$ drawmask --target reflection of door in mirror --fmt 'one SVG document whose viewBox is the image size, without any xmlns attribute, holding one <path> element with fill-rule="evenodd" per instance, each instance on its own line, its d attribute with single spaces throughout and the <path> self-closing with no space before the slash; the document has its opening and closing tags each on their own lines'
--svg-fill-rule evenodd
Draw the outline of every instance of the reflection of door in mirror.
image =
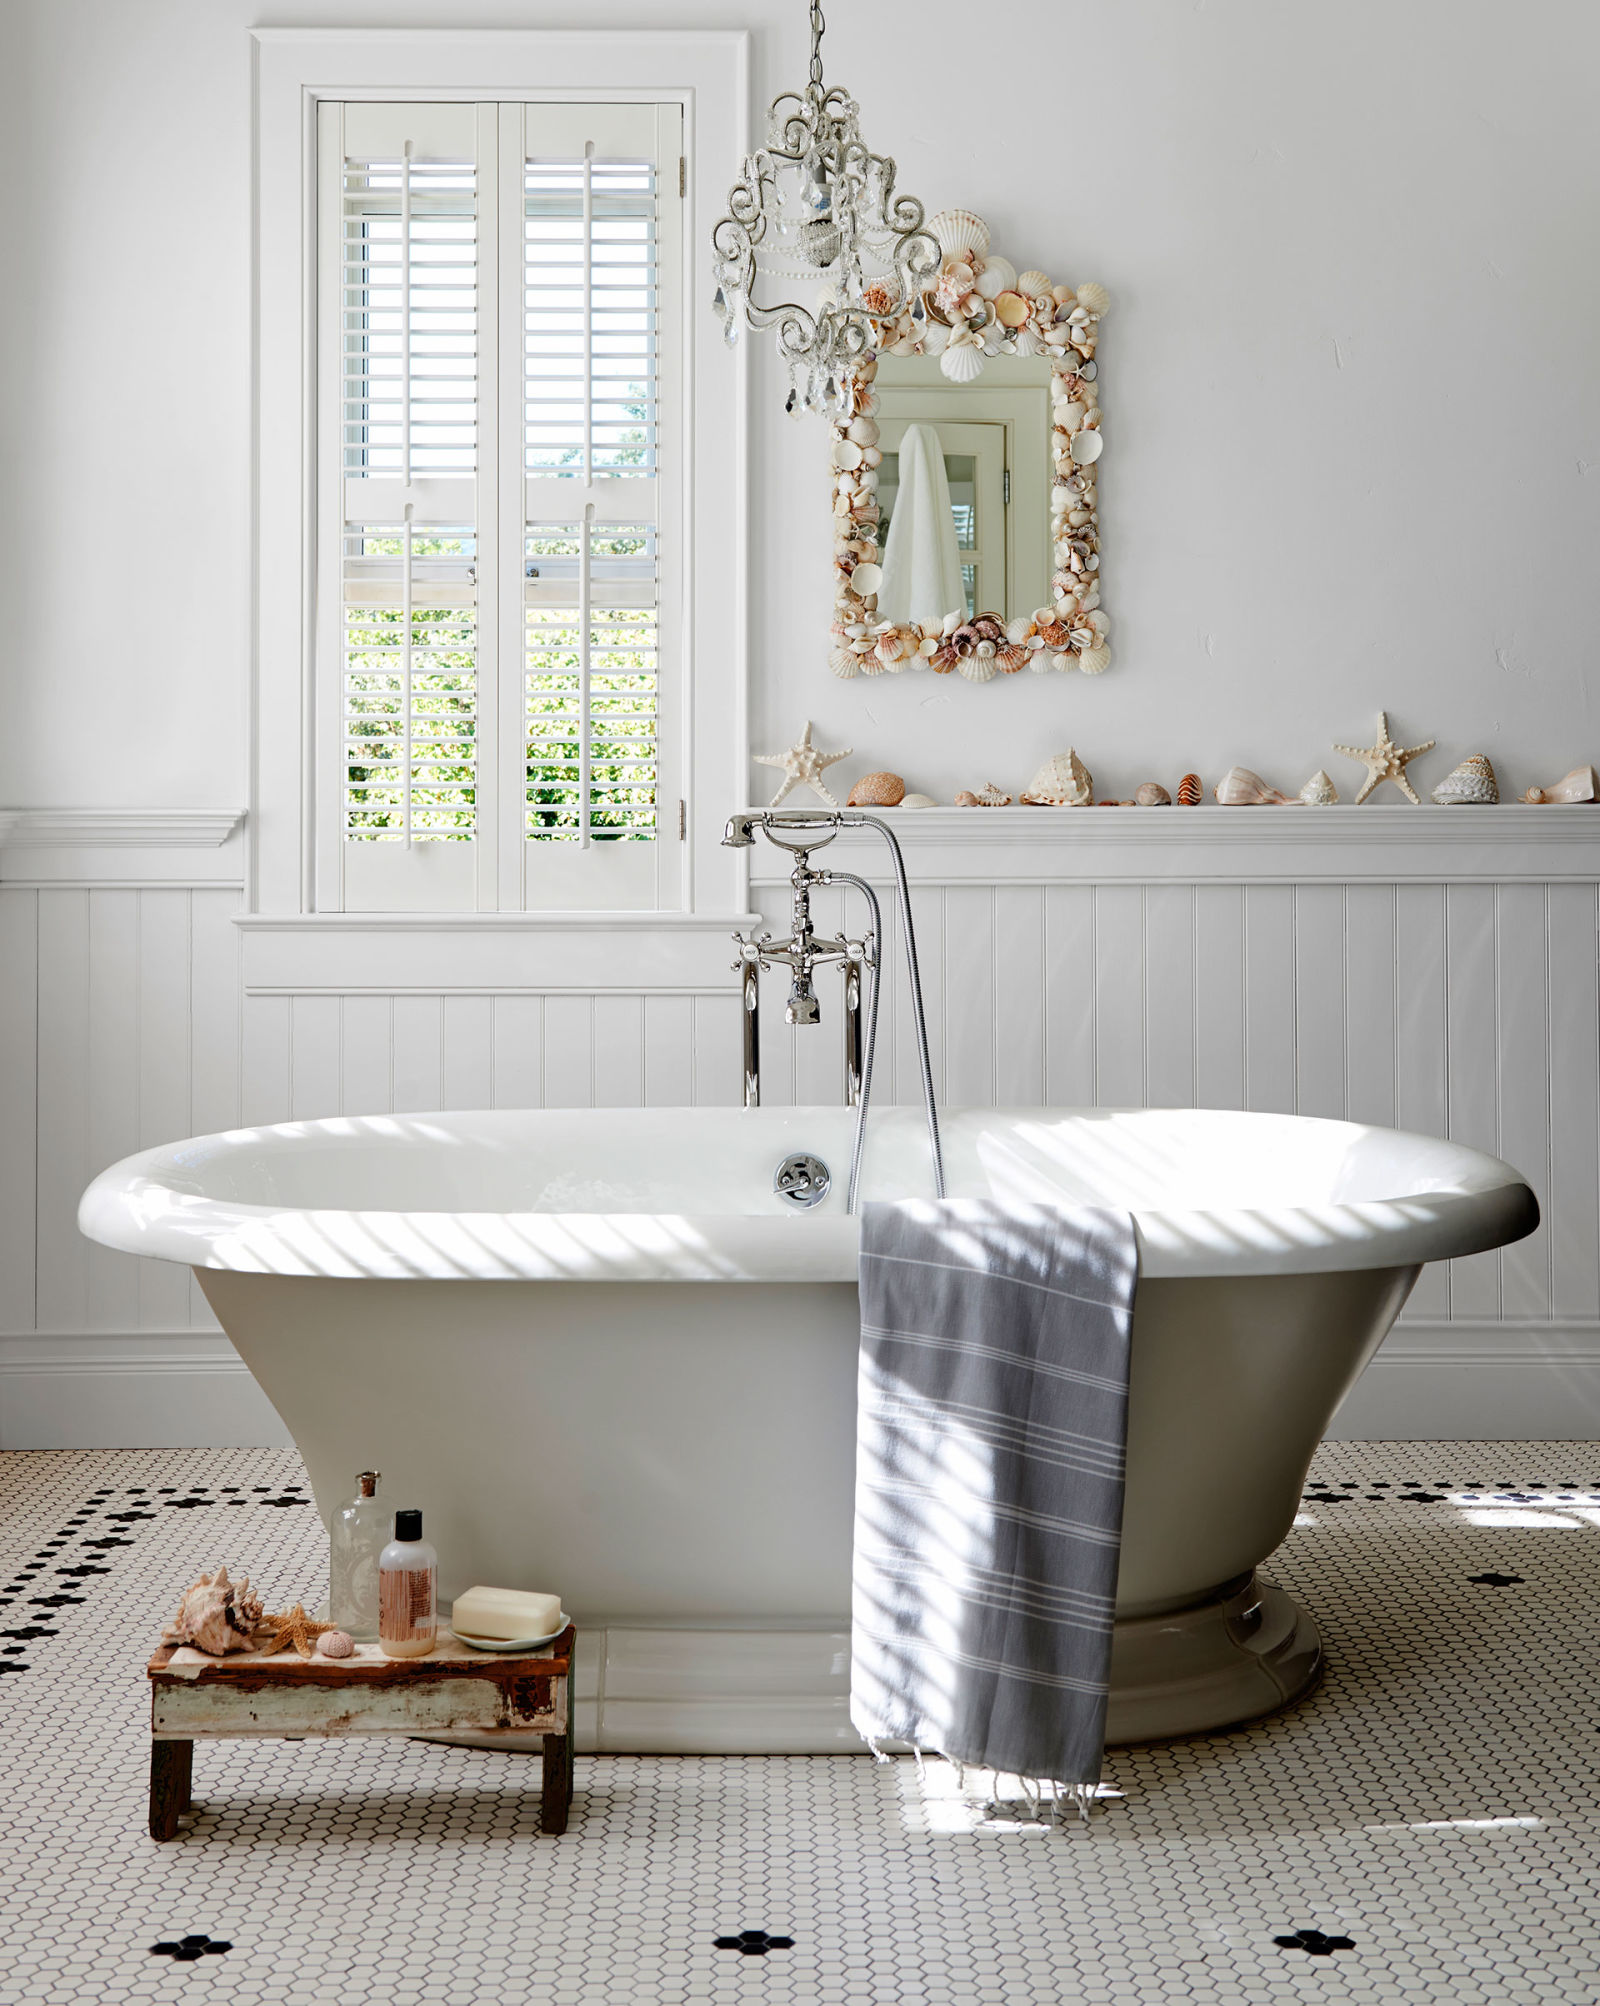
<svg viewBox="0 0 1600 2006">
<path fill-rule="evenodd" d="M 934 423 L 943 455 L 961 564 L 967 616 L 1007 605 L 1006 427 L 1000 423 Z M 879 472 L 879 547 L 885 545 L 899 485 L 899 446 L 912 417 L 880 418 L 880 442 L 884 457 Z"/>
</svg>

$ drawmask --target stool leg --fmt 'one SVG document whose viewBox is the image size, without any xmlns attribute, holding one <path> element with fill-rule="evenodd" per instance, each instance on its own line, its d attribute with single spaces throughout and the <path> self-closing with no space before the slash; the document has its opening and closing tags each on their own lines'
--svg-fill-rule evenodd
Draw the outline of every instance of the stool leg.
<svg viewBox="0 0 1600 2006">
<path fill-rule="evenodd" d="M 179 1816 L 190 1808 L 191 1794 L 193 1741 L 188 1740 L 152 1740 L 151 1747 L 149 1818 L 150 1837 L 157 1841 L 168 1841 L 176 1836 Z"/>
<path fill-rule="evenodd" d="M 546 1734 L 543 1738 L 542 1784 L 540 1828 L 545 1833 L 558 1836 L 566 1831 L 573 1790 L 572 1746 L 569 1734 Z"/>
</svg>

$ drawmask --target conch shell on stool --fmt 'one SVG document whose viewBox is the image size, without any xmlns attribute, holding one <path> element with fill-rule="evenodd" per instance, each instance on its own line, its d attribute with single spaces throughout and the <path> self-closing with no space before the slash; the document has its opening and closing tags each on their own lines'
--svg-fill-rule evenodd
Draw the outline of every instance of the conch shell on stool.
<svg viewBox="0 0 1600 2006">
<path fill-rule="evenodd" d="M 955 798 L 955 805 L 959 807 L 1002 807 L 1011 804 L 1013 798 L 990 782 L 979 790 L 958 792 Z"/>
<path fill-rule="evenodd" d="M 902 802 L 906 792 L 904 780 L 896 774 L 884 771 L 865 774 L 853 786 L 848 797 L 847 805 L 852 807 L 895 806 Z"/>
<path fill-rule="evenodd" d="M 1500 796 L 1497 779 L 1491 762 L 1486 755 L 1472 755 L 1456 766 L 1431 792 L 1431 798 L 1437 805 L 1492 805 L 1499 802 Z"/>
<path fill-rule="evenodd" d="M 264 1618 L 261 1599 L 251 1591 L 247 1576 L 236 1583 L 230 1581 L 224 1565 L 212 1576 L 201 1575 L 185 1593 L 176 1614 L 162 1634 L 162 1644 L 174 1647 L 187 1645 L 207 1655 L 217 1656 L 251 1650 L 253 1634 Z"/>
<path fill-rule="evenodd" d="M 1583 766 L 1574 769 L 1560 780 L 1544 788 L 1530 787 L 1522 798 L 1529 803 L 1592 803 L 1600 798 L 1600 777 L 1593 766 Z"/>
<path fill-rule="evenodd" d="M 1319 768 L 1300 790 L 1298 799 L 1303 805 L 1322 806 L 1337 804 L 1339 798 L 1335 784 L 1325 770 Z"/>
<path fill-rule="evenodd" d="M 1060 806 L 1089 806 L 1093 799 L 1092 777 L 1072 748 L 1066 754 L 1054 756 L 1041 767 L 1022 794 L 1022 801 L 1029 805 Z"/>
<path fill-rule="evenodd" d="M 1235 765 L 1216 786 L 1215 798 L 1221 805 L 1273 805 L 1286 803 L 1289 797 L 1272 787 L 1250 769 Z"/>
</svg>

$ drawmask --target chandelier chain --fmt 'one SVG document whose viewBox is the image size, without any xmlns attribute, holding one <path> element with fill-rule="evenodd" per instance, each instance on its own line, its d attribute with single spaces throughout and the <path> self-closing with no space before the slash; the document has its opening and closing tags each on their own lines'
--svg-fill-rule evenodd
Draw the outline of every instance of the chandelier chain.
<svg viewBox="0 0 1600 2006">
<path fill-rule="evenodd" d="M 811 85 L 820 90 L 823 79 L 821 47 L 825 26 L 825 22 L 820 0 L 811 0 L 810 10 L 811 42 L 811 52 L 809 74 Z"/>
</svg>

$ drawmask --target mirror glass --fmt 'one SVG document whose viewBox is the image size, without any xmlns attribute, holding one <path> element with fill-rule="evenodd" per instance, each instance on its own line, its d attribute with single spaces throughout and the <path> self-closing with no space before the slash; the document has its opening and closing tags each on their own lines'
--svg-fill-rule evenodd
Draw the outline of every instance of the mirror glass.
<svg viewBox="0 0 1600 2006">
<path fill-rule="evenodd" d="M 882 462 L 879 470 L 877 539 L 883 563 L 900 490 L 900 448 L 909 425 L 924 424 L 938 436 L 965 602 L 957 609 L 969 618 L 984 610 L 1012 618 L 1050 604 L 1050 363 L 1047 357 L 995 357 L 973 385 L 954 385 L 942 374 L 937 356 L 880 357 L 876 381 Z M 892 565 L 886 568 L 881 598 L 891 602 L 897 583 Z M 933 609 L 912 608 L 912 617 L 938 618 Z"/>
</svg>

